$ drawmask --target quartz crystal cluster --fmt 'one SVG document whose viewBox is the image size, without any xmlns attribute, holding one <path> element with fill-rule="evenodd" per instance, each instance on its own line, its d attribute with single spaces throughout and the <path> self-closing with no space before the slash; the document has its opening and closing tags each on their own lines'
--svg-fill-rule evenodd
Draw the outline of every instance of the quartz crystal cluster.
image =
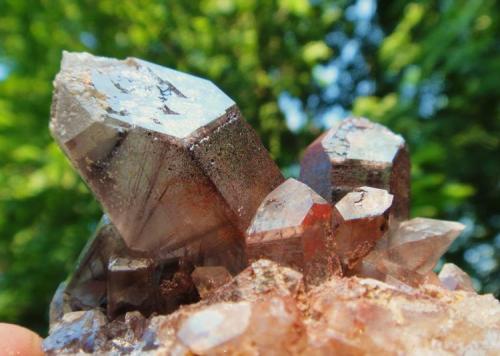
<svg viewBox="0 0 500 356">
<path fill-rule="evenodd" d="M 500 304 L 490 295 L 478 296 L 468 275 L 453 264 L 445 264 L 438 275 L 433 272 L 441 256 L 465 227 L 459 223 L 423 218 L 409 219 L 409 152 L 402 137 L 364 118 L 348 118 L 331 128 L 308 147 L 302 160 L 300 178 L 285 180 L 251 127 L 244 120 L 235 103 L 211 82 L 134 58 L 121 61 L 84 54 L 64 53 L 61 70 L 56 78 L 50 127 L 54 137 L 103 207 L 105 215 L 83 251 L 73 274 L 58 287 L 50 307 L 50 332 L 43 345 L 48 354 L 106 354 L 237 355 L 490 354 L 500 354 Z"/>
</svg>

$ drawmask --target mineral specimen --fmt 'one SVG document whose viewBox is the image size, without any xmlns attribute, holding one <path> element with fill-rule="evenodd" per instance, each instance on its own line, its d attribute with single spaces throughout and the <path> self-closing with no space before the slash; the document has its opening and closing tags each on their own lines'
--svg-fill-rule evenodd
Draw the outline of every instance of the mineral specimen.
<svg viewBox="0 0 500 356">
<path fill-rule="evenodd" d="M 396 218 L 403 220 L 407 218 L 409 213 L 410 175 L 410 164 L 408 150 L 402 137 L 393 133 L 382 125 L 373 123 L 363 118 L 350 118 L 340 122 L 313 142 L 307 149 L 301 162 L 300 180 L 308 185 L 324 198 L 335 205 L 344 195 L 361 186 L 368 186 L 387 190 L 394 195 L 394 205 L 391 212 Z"/>
<path fill-rule="evenodd" d="M 473 291 L 470 278 L 456 266 L 446 263 L 438 276 L 432 271 L 441 256 L 464 227 L 461 223 L 419 218 L 407 221 L 409 197 L 409 157 L 403 138 L 365 119 L 348 119 L 338 124 L 309 147 L 302 162 L 301 182 L 293 179 L 284 180 L 251 128 L 244 122 L 234 102 L 210 82 L 136 59 L 118 60 L 66 53 L 56 81 L 51 124 L 52 132 L 107 213 L 81 255 L 76 270 L 68 280 L 60 284 L 50 305 L 50 333 L 43 343 L 46 354 L 225 355 L 343 355 L 500 354 L 500 304 L 491 296 L 480 296 Z"/>
<path fill-rule="evenodd" d="M 333 275 L 341 273 L 338 258 L 332 248 L 331 233 L 332 209 L 329 203 L 304 184 L 294 179 L 288 179 L 268 195 L 261 204 L 246 234 L 246 253 L 250 261 L 265 258 L 271 259 L 292 267 L 304 273 L 307 284 L 318 284 Z"/>
<path fill-rule="evenodd" d="M 153 253 L 163 258 L 174 258 L 190 254 L 196 263 L 225 265 L 230 271 L 239 271 L 244 267 L 243 240 L 241 233 L 245 231 L 262 199 L 283 180 L 278 168 L 270 158 L 253 129 L 244 121 L 235 103 L 209 81 L 133 58 L 122 61 L 88 55 L 64 52 L 60 74 L 56 76 L 50 128 L 53 135 L 94 193 L 130 249 Z"/>
<path fill-rule="evenodd" d="M 345 195 L 339 202 L 335 204 L 333 211 L 334 249 L 339 256 L 345 269 L 353 269 L 360 260 L 369 253 L 376 243 L 383 235 L 388 227 L 389 210 L 392 204 L 393 196 L 385 190 L 367 187 L 361 187 Z"/>
</svg>

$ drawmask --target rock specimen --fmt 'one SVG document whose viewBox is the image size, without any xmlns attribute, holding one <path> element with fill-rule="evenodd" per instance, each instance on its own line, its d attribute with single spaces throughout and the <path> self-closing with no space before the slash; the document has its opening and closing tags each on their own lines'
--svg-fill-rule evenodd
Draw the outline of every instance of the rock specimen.
<svg viewBox="0 0 500 356">
<path fill-rule="evenodd" d="M 347 119 L 312 143 L 302 162 L 301 181 L 290 179 L 285 182 L 253 131 L 243 120 L 233 101 L 210 82 L 136 59 L 121 61 L 80 54 L 64 54 L 62 70 L 56 78 L 51 127 L 54 136 L 108 213 L 87 245 L 72 276 L 58 287 L 50 308 L 50 334 L 43 343 L 48 355 L 58 354 L 241 355 L 343 355 L 500 354 L 500 304 L 491 296 L 477 296 L 466 273 L 447 263 L 437 277 L 432 268 L 464 227 L 460 223 L 420 218 L 404 221 L 408 214 L 409 158 L 403 139 L 383 127 L 363 119 Z"/>
<path fill-rule="evenodd" d="M 191 255 L 195 263 L 226 266 L 231 272 L 239 271 L 244 267 L 243 234 L 263 198 L 283 180 L 280 171 L 270 158 L 255 132 L 243 119 L 235 103 L 209 81 L 134 58 L 118 60 L 64 52 L 60 73 L 56 76 L 50 128 L 53 135 L 96 196 L 130 249 L 153 253 L 164 259 L 175 259 L 181 256 Z"/>
<path fill-rule="evenodd" d="M 322 198 L 306 185 L 294 179 L 288 179 L 268 195 L 261 204 L 246 234 L 246 254 L 250 261 L 266 258 L 277 261 L 285 265 L 290 266 L 304 273 L 307 284 L 317 284 L 336 274 L 341 274 L 338 258 L 333 250 L 332 239 L 332 209 L 329 203 Z"/>
<path fill-rule="evenodd" d="M 391 213 L 398 219 L 402 220 L 407 219 L 409 212 L 410 178 L 410 167 L 409 154 L 403 138 L 393 133 L 383 126 L 362 118 L 350 118 L 340 122 L 313 142 L 307 149 L 301 162 L 300 180 L 309 186 L 329 202 L 335 204 L 345 195 L 358 187 L 367 186 L 388 190 L 394 197 L 394 205 Z"/>
<path fill-rule="evenodd" d="M 388 228 L 389 210 L 393 201 L 393 196 L 385 190 L 367 187 L 361 187 L 345 195 L 339 202 L 335 204 L 333 211 L 334 249 L 339 256 L 345 269 L 349 270 L 353 269 L 360 260 L 370 252 L 377 241 L 381 238 Z"/>
</svg>

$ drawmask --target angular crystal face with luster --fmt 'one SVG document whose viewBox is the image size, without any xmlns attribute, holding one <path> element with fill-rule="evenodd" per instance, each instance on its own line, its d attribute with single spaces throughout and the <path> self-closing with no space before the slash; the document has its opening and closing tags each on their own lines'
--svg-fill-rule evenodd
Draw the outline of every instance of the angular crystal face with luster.
<svg viewBox="0 0 500 356">
<path fill-rule="evenodd" d="M 454 240 L 463 230 L 465 225 L 455 222 L 425 218 L 415 218 L 396 225 L 390 229 L 389 233 L 381 239 L 374 249 L 362 262 L 355 274 L 365 277 L 375 278 L 385 281 L 389 278 L 414 286 L 421 284 L 430 279 L 437 281 L 437 277 L 433 275 L 432 271 L 442 256 Z"/>
<path fill-rule="evenodd" d="M 341 121 L 315 140 L 306 150 L 301 163 L 300 180 L 308 185 L 324 198 L 333 204 L 337 203 L 345 194 L 360 186 L 368 186 L 387 190 L 394 195 L 394 207 L 390 213 L 400 220 L 408 219 L 409 211 L 410 181 L 410 165 L 409 154 L 404 139 L 383 126 L 372 122 L 364 118 L 349 118 Z"/>
<path fill-rule="evenodd" d="M 366 256 L 372 249 L 388 228 L 389 212 L 393 202 L 393 196 L 385 190 L 368 187 L 360 187 L 345 195 L 339 202 L 335 204 L 333 211 L 333 245 L 336 252 L 339 256 L 345 269 L 350 270 L 354 268 L 362 258 Z"/>
<path fill-rule="evenodd" d="M 270 158 L 255 132 L 244 120 L 234 102 L 211 82 L 134 58 L 123 61 L 93 56 L 83 53 L 64 53 L 61 70 L 56 78 L 51 123 L 51 132 L 102 205 L 129 248 L 153 253 L 163 258 L 175 258 L 185 255 L 197 255 L 197 262 L 224 265 L 232 271 L 240 271 L 244 266 L 242 231 L 246 229 L 262 199 L 283 180 L 280 171 Z M 204 252 L 217 250 L 230 254 L 231 258 Z M 200 254 L 209 261 L 200 261 Z"/>
<path fill-rule="evenodd" d="M 250 261 L 266 258 L 274 260 L 303 272 L 307 284 L 317 284 L 334 275 L 341 273 L 338 258 L 333 250 L 331 225 L 332 217 L 332 209 L 329 203 L 304 184 L 294 179 L 290 178 L 269 194 L 263 201 L 246 233 L 246 254 Z"/>
</svg>

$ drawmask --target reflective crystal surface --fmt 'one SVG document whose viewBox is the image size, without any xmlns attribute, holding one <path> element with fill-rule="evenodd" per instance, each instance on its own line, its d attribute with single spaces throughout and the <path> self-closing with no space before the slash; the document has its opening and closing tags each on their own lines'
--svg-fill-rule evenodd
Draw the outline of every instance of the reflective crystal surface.
<svg viewBox="0 0 500 356">
<path fill-rule="evenodd" d="M 394 206 L 391 213 L 399 219 L 406 219 L 409 214 L 410 172 L 410 163 L 408 150 L 402 137 L 393 133 L 382 125 L 371 122 L 364 118 L 350 118 L 341 121 L 321 136 L 308 147 L 301 162 L 300 180 L 308 185 L 324 198 L 334 204 L 340 200 L 347 193 L 360 186 L 368 186 L 387 190 L 394 195 Z"/>
<path fill-rule="evenodd" d="M 262 199 L 284 179 L 267 153 L 253 129 L 245 122 L 234 102 L 209 81 L 133 58 L 118 60 L 93 56 L 85 53 L 65 53 L 60 71 L 56 78 L 50 128 L 52 133 L 71 161 L 95 194 L 130 249 L 153 253 L 165 258 L 174 258 L 188 254 L 199 263 L 223 265 L 234 272 L 244 268 L 242 232 L 246 229 Z"/>
<path fill-rule="evenodd" d="M 294 179 L 290 178 L 279 186 L 264 199 L 246 233 L 246 254 L 250 261 L 266 258 L 294 268 L 304 273 L 307 284 L 317 284 L 333 275 L 341 273 L 337 257 L 332 249 L 331 232 L 332 209 L 329 203 L 322 198 L 306 185 Z"/>
<path fill-rule="evenodd" d="M 345 269 L 353 269 L 360 260 L 370 252 L 373 247 L 386 231 L 388 227 L 389 211 L 393 202 L 393 196 L 385 190 L 368 187 L 360 187 L 345 195 L 339 202 L 335 204 L 333 211 L 333 245 L 336 252 L 339 256 Z"/>
<path fill-rule="evenodd" d="M 379 257 L 400 265 L 407 269 L 423 274 L 430 272 L 454 240 L 463 230 L 465 227 L 462 223 L 426 218 L 416 218 L 403 222 L 388 236 L 388 245 L 381 250 L 377 250 Z"/>
<path fill-rule="evenodd" d="M 69 309 L 73 311 L 84 310 L 104 306 L 107 292 L 106 287 L 107 268 L 109 260 L 112 255 L 127 255 L 129 252 L 121 237 L 105 214 L 96 229 L 95 233 L 89 240 L 81 253 L 77 263 L 77 267 L 71 276 L 63 292 L 64 299 L 67 304 Z"/>
</svg>

